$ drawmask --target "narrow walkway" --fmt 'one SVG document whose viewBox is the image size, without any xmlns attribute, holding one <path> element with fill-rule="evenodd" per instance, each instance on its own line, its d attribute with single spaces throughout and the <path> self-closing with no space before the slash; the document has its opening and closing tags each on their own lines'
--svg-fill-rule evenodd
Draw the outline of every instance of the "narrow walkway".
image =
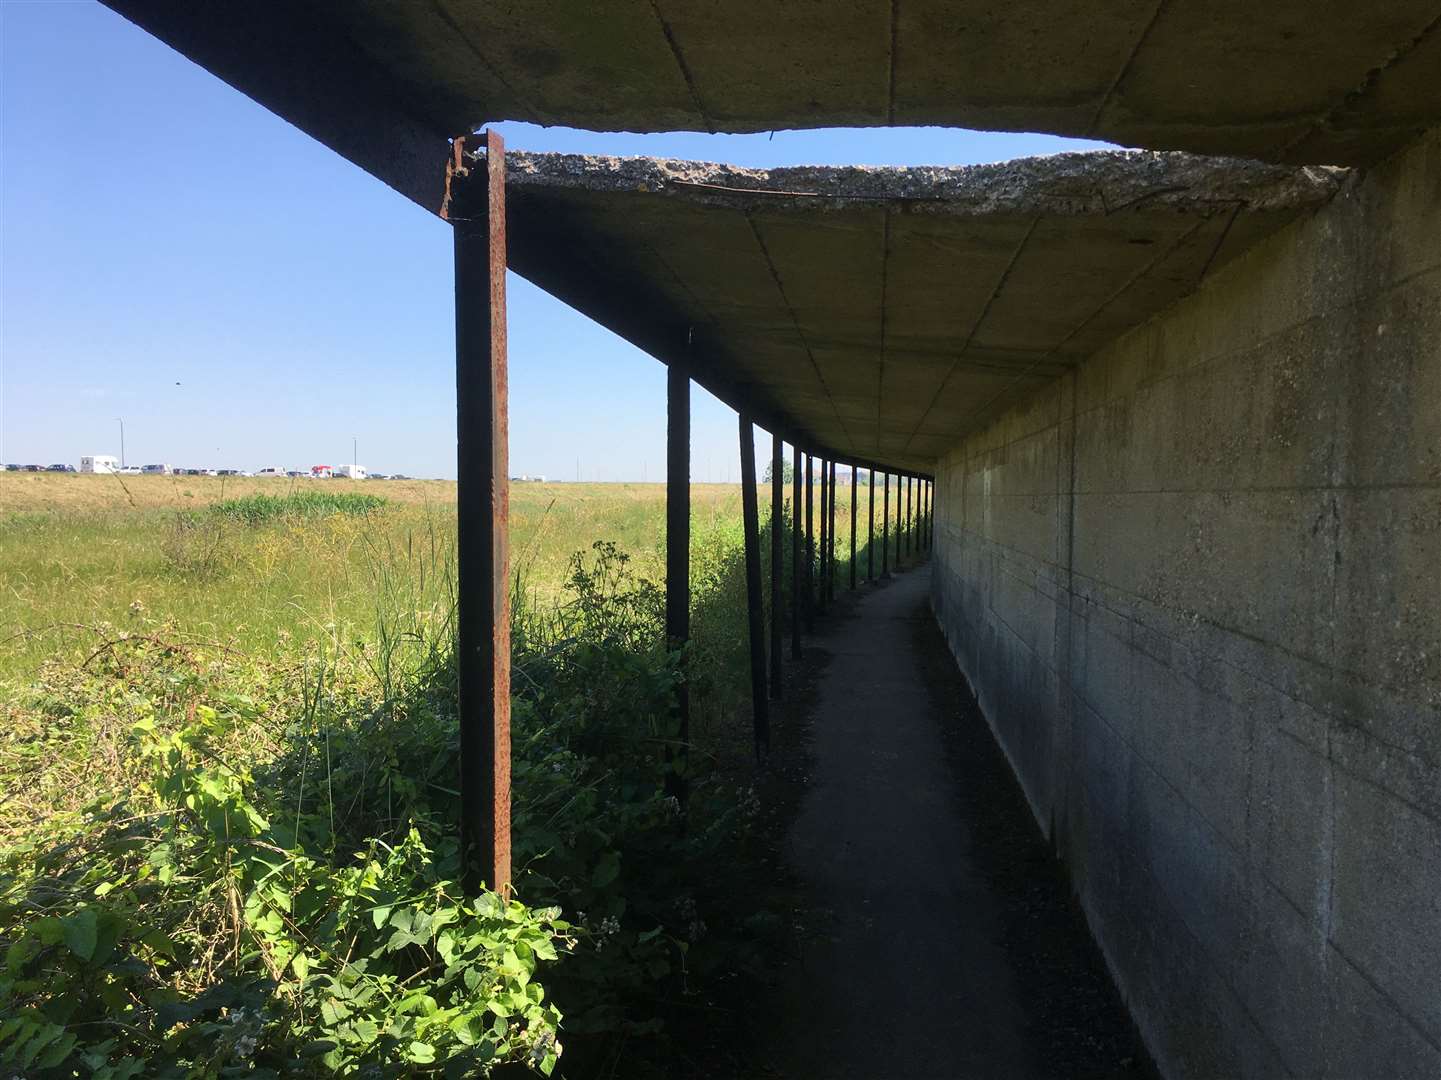
<svg viewBox="0 0 1441 1080">
<path fill-rule="evenodd" d="M 805 953 L 777 987 L 775 1043 L 767 1063 L 778 1075 L 796 1080 L 847 1080 L 978 1077 L 1146 1076 L 1145 1060 L 1062 879 L 1021 801 L 1007 768 L 955 670 L 927 606 L 930 568 L 922 565 L 865 595 L 813 638 L 813 647 L 827 655 L 811 717 L 812 777 L 787 842 L 787 858 L 809 893 L 813 909 Z"/>
</svg>

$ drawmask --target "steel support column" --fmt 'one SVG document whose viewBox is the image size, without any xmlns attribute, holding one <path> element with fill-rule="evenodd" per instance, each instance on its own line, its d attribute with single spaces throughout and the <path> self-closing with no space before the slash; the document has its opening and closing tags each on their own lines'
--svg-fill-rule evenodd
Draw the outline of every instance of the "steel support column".
<svg viewBox="0 0 1441 1080">
<path fill-rule="evenodd" d="M 828 509 L 828 488 L 829 462 L 822 457 L 820 464 L 820 513 L 818 563 L 818 610 L 825 611 L 827 602 L 827 591 Z"/>
<path fill-rule="evenodd" d="M 857 536 L 858 470 L 856 466 L 852 464 L 851 469 L 850 502 L 850 532 L 849 587 L 853 592 L 857 586 Z"/>
<path fill-rule="evenodd" d="M 497 133 L 486 132 L 487 218 L 454 223 L 454 256 L 457 430 L 457 580 L 456 597 L 462 882 L 472 895 L 485 886 L 503 892 L 510 884 L 510 628 L 508 546 L 508 399 L 507 384 L 505 167 L 503 141 Z"/>
<path fill-rule="evenodd" d="M 759 760 L 768 748 L 769 729 L 760 548 L 753 424 L 748 415 L 741 414 L 739 418 L 739 441 L 743 507 L 743 515 L 753 717 L 754 749 Z"/>
<path fill-rule="evenodd" d="M 836 492 L 837 464 L 833 459 L 829 464 L 829 491 L 828 540 L 826 587 L 828 600 L 833 601 L 835 590 L 836 511 Z"/>
<path fill-rule="evenodd" d="M 689 572 L 691 449 L 690 380 L 688 371 L 673 362 L 667 369 L 666 595 L 665 612 L 667 647 L 672 650 L 683 650 L 689 640 L 690 588 Z M 685 797 L 684 768 L 689 729 L 688 672 L 683 658 L 680 681 L 676 687 L 677 735 L 681 748 L 681 767 L 668 775 L 667 792 L 680 798 Z"/>
<path fill-rule="evenodd" d="M 875 537 L 875 475 L 873 469 L 868 469 L 869 485 L 868 516 L 868 531 L 867 554 L 868 558 L 867 581 L 872 583 L 875 579 L 874 541 Z"/>
<path fill-rule="evenodd" d="M 906 557 L 912 553 L 911 539 L 912 507 L 912 478 L 908 476 L 905 482 L 905 497 L 904 516 L 901 521 L 902 536 Z"/>
<path fill-rule="evenodd" d="M 922 479 L 917 479 L 917 500 L 915 545 L 918 552 L 924 551 L 924 529 L 926 481 Z"/>
<path fill-rule="evenodd" d="M 778 701 L 782 696 L 782 664 L 785 610 L 783 585 L 784 553 L 783 545 L 784 537 L 784 459 L 781 435 L 772 433 L 771 475 L 770 564 L 771 621 L 770 654 L 770 696 Z"/>
<path fill-rule="evenodd" d="M 792 508 L 791 513 L 792 555 L 791 596 L 792 656 L 797 662 L 802 658 L 801 637 L 801 615 L 802 611 L 801 588 L 802 544 L 801 515 L 802 493 L 802 459 L 799 447 L 793 446 Z"/>
<path fill-rule="evenodd" d="M 923 541 L 928 552 L 933 548 L 933 508 L 934 480 L 928 480 L 925 484 L 925 495 L 926 499 L 925 508 L 925 525 L 923 533 Z"/>
<path fill-rule="evenodd" d="M 806 454 L 804 482 L 805 492 L 805 558 L 804 577 L 805 593 L 804 606 L 805 622 L 807 632 L 813 632 L 815 611 L 813 569 L 815 550 L 813 503 L 813 482 L 814 460 L 810 454 Z"/>
<path fill-rule="evenodd" d="M 883 503 L 882 526 L 882 575 L 887 576 L 890 570 L 889 547 L 890 473 L 884 473 L 883 478 Z"/>
<path fill-rule="evenodd" d="M 912 517 L 912 540 L 913 548 L 919 556 L 921 550 L 920 535 L 922 508 L 922 482 L 918 477 L 915 482 L 916 500 L 915 511 Z"/>
</svg>

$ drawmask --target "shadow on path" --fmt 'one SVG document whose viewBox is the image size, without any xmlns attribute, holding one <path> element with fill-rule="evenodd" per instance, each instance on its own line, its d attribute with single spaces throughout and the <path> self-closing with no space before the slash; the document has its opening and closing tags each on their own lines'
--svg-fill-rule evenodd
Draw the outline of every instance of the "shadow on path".
<svg viewBox="0 0 1441 1080">
<path fill-rule="evenodd" d="M 812 775 L 786 842 L 785 858 L 803 884 L 810 910 L 802 955 L 783 972 L 769 1005 L 763 1075 L 799 1080 L 980 1077 L 1148 1077 L 1154 1074 L 1060 871 L 1035 826 L 1015 781 L 952 660 L 927 605 L 930 571 L 924 564 L 842 606 L 811 643 L 825 657 L 816 679 L 810 718 Z"/>
</svg>

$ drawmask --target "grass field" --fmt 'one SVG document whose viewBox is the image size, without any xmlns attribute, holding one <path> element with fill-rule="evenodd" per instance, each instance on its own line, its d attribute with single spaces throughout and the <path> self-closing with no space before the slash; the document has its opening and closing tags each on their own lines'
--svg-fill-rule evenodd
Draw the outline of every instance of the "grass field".
<svg viewBox="0 0 1441 1080">
<path fill-rule="evenodd" d="M 407 601 L 439 604 L 446 594 L 455 525 L 455 483 L 448 481 L 328 482 L 216 478 L 0 474 L 0 678 L 32 676 L 47 658 L 84 658 L 100 631 L 161 623 L 189 636 L 264 655 L 332 635 L 369 637 L 383 606 L 403 583 Z M 663 484 L 516 484 L 512 490 L 512 569 L 540 601 L 559 597 L 571 555 L 602 539 L 615 542 L 642 577 L 663 578 Z M 382 496 L 387 504 L 376 514 L 250 525 L 209 519 L 202 511 L 222 501 L 250 495 L 314 491 L 321 485 Z M 701 550 L 725 537 L 739 543 L 740 495 L 736 485 L 695 485 L 693 495 L 696 546 Z"/>
<path fill-rule="evenodd" d="M 514 903 L 461 890 L 453 613 L 455 485 L 447 482 L 356 483 L 0 474 L 0 956 L 0 1066 L 41 1064 L 38 1076 L 190 1076 L 208 1061 L 288 1076 L 433 1074 L 484 1076 L 502 1062 L 551 1073 L 567 1040 L 565 1076 L 675 1076 L 686 1032 L 709 1021 L 694 1003 L 729 988 L 737 1009 L 776 955 L 789 955 L 788 903 L 757 837 L 740 494 L 735 486 L 693 487 L 691 642 L 684 653 L 668 649 L 663 631 L 663 485 L 514 485 L 511 501 L 512 566 L 517 578 L 512 661 Z M 690 689 L 690 737 L 680 749 L 674 687 L 684 677 Z M 849 489 L 841 489 L 837 555 L 848 551 Z M 762 567 L 769 562 L 769 499 L 762 503 Z"/>
</svg>

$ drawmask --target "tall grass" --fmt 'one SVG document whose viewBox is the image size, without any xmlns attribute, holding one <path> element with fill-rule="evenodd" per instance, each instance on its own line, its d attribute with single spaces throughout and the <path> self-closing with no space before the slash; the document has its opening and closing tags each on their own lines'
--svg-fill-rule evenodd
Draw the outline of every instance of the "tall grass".
<svg viewBox="0 0 1441 1080">
<path fill-rule="evenodd" d="M 364 515 L 377 511 L 386 505 L 386 499 L 376 494 L 325 490 L 291 491 L 283 495 L 255 494 L 220 501 L 208 508 L 211 514 L 250 525 L 269 523 L 279 520 L 317 518 L 335 514 Z"/>
</svg>

